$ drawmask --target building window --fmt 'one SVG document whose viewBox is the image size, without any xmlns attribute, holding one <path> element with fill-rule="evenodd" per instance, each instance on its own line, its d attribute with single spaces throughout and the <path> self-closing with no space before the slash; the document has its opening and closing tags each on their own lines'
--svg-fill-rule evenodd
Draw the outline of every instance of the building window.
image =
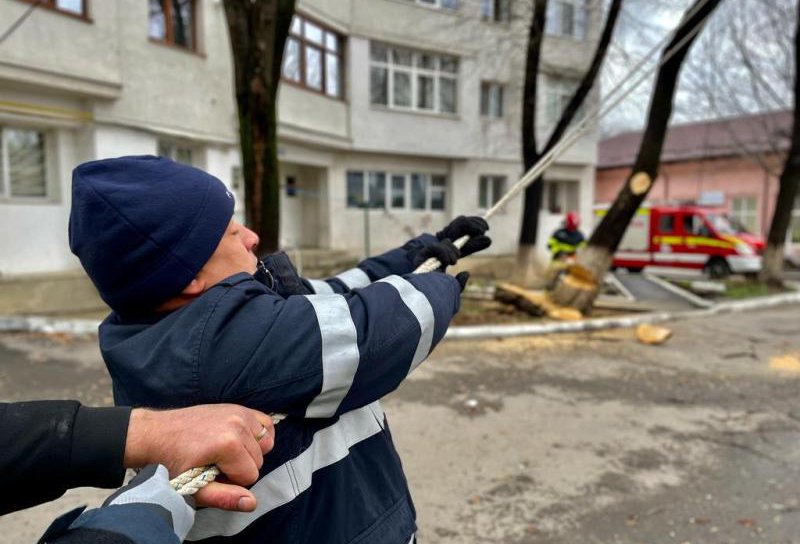
<svg viewBox="0 0 800 544">
<path fill-rule="evenodd" d="M 66 14 L 77 16 L 83 18 L 88 18 L 88 0 L 22 0 L 29 3 L 35 3 L 39 7 Z"/>
<path fill-rule="evenodd" d="M 458 0 L 406 0 L 406 1 L 420 5 L 441 9 L 454 10 L 458 9 Z"/>
<path fill-rule="evenodd" d="M 458 58 L 411 50 L 373 42 L 370 46 L 370 99 L 372 104 L 384 106 L 391 108 L 451 114 L 456 113 L 457 105 L 456 95 L 457 85 Z"/>
<path fill-rule="evenodd" d="M 551 35 L 569 37 L 580 40 L 584 40 L 586 36 L 586 29 L 587 11 L 586 0 L 550 0 L 546 16 L 545 32 Z"/>
<path fill-rule="evenodd" d="M 295 15 L 290 28 L 290 34 L 285 44 L 282 73 L 284 80 L 297 84 L 307 89 L 336 98 L 342 98 L 343 94 L 342 76 L 343 58 L 343 38 L 338 34 L 301 16 Z"/>
<path fill-rule="evenodd" d="M 487 21 L 498 22 L 507 22 L 510 18 L 510 0 L 480 0 L 480 10 L 482 19 Z"/>
<path fill-rule="evenodd" d="M 44 133 L 32 130 L 8 127 L 0 127 L 0 198 L 45 198 L 49 196 L 48 192 L 46 158 L 46 138 Z"/>
<path fill-rule="evenodd" d="M 186 145 L 174 142 L 162 140 L 158 142 L 158 155 L 186 165 L 193 165 L 193 149 Z"/>
<path fill-rule="evenodd" d="M 575 181 L 546 181 L 544 191 L 544 197 L 542 201 L 543 209 L 552 214 L 565 214 L 571 211 L 577 211 L 579 208 L 579 183 Z"/>
<path fill-rule="evenodd" d="M 758 232 L 758 224 L 757 201 L 757 197 L 734 197 L 731 199 L 730 214 L 733 219 L 752 233 Z"/>
<path fill-rule="evenodd" d="M 480 99 L 481 115 L 488 117 L 498 118 L 502 118 L 503 112 L 504 89 L 503 85 L 495 82 L 489 82 L 485 81 L 481 83 L 481 95 Z"/>
<path fill-rule="evenodd" d="M 546 96 L 545 100 L 546 106 L 546 116 L 547 122 L 554 124 L 559 120 L 570 101 L 575 91 L 579 84 L 578 80 L 566 78 L 560 78 L 548 77 L 547 81 Z M 575 120 L 581 120 L 585 114 L 585 106 L 586 102 L 585 100 L 575 115 Z"/>
<path fill-rule="evenodd" d="M 444 210 L 446 206 L 447 184 L 447 177 L 443 175 L 418 173 L 405 174 L 376 171 L 347 171 L 347 208 L 363 208 L 366 202 L 371 209 L 382 209 L 389 208 L 397 210 L 407 209 L 416 210 Z"/>
<path fill-rule="evenodd" d="M 151 40 L 192 50 L 196 50 L 196 0 L 149 0 L 149 14 L 148 35 Z"/>
<path fill-rule="evenodd" d="M 392 174 L 391 179 L 391 200 L 390 204 L 392 209 L 405 209 L 407 200 L 406 195 L 408 190 L 406 181 L 408 177 L 404 175 Z"/>
<path fill-rule="evenodd" d="M 505 192 L 506 176 L 480 176 L 479 181 L 479 186 L 478 205 L 480 209 L 488 209 L 496 204 Z"/>
</svg>

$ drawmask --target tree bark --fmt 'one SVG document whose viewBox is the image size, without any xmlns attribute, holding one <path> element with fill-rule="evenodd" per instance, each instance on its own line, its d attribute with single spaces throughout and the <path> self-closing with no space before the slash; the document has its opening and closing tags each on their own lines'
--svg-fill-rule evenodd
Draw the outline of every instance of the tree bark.
<svg viewBox="0 0 800 544">
<path fill-rule="evenodd" d="M 524 171 L 529 170 L 540 158 L 537 148 L 536 130 L 538 81 L 542 42 L 544 35 L 545 22 L 548 0 L 533 0 L 534 8 L 528 36 L 523 96 L 521 141 Z M 523 219 L 519 237 L 520 245 L 531 245 L 535 244 L 538 226 L 538 213 L 541 206 L 542 186 L 538 183 L 534 183 L 525 190 Z"/>
<path fill-rule="evenodd" d="M 525 85 L 523 97 L 523 124 L 522 136 L 523 164 L 526 171 L 533 167 L 541 156 L 549 152 L 562 138 L 588 96 L 595 83 L 610 43 L 623 0 L 612 0 L 604 26 L 592 60 L 588 69 L 563 112 L 541 152 L 537 151 L 535 128 L 536 118 L 537 82 L 547 6 L 547 0 L 537 0 L 534 4 L 534 12 L 529 32 Z M 544 185 L 541 178 L 537 178 L 525 191 L 523 207 L 523 217 L 520 232 L 517 262 L 521 276 L 526 279 L 530 278 L 535 258 L 535 247 L 538 237 L 538 225 Z"/>
<path fill-rule="evenodd" d="M 651 99 L 646 126 L 641 145 L 630 176 L 607 213 L 592 234 L 587 248 L 578 254 L 578 262 L 564 279 L 554 289 L 551 296 L 556 303 L 563 306 L 573 306 L 585 314 L 589 311 L 597 294 L 599 285 L 611 264 L 613 255 L 622 239 L 630 221 L 649 192 L 656 178 L 682 64 L 698 34 L 690 35 L 697 27 L 701 26 L 719 4 L 721 0 L 709 0 L 697 10 L 703 0 L 695 0 L 683 18 L 674 36 L 662 53 L 662 64 L 659 70 Z"/>
<path fill-rule="evenodd" d="M 774 212 L 768 235 L 759 279 L 770 284 L 779 286 L 783 284 L 783 275 L 785 242 L 795 200 L 797 196 L 800 183 L 800 77 L 797 73 L 797 69 L 800 59 L 800 1 L 798 1 L 798 8 L 795 41 L 794 115 L 791 145 L 779 183 L 779 190 L 776 200 Z"/>
<path fill-rule="evenodd" d="M 224 5 L 234 62 L 236 97 L 239 121 L 239 131 L 245 194 L 245 210 L 246 224 L 259 235 L 261 251 L 274 251 L 278 249 L 280 217 L 280 179 L 277 152 L 277 94 L 281 73 L 283 52 L 294 10 L 295 0 L 261 0 L 254 2 L 243 0 L 225 0 Z"/>
</svg>

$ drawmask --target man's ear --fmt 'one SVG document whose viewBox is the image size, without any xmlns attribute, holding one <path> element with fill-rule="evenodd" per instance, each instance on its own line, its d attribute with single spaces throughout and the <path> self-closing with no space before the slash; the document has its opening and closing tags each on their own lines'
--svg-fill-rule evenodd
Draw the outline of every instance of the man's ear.
<svg viewBox="0 0 800 544">
<path fill-rule="evenodd" d="M 203 293 L 206 287 L 206 281 L 196 277 L 181 291 L 181 295 L 190 298 L 194 298 L 198 296 Z"/>
</svg>

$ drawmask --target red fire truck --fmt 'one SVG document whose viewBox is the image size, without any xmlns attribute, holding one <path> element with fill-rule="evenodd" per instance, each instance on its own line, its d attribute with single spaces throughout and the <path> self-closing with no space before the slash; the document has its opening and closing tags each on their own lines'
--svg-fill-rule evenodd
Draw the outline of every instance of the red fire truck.
<svg viewBox="0 0 800 544">
<path fill-rule="evenodd" d="M 692 205 L 672 206 L 646 206 L 639 209 L 630 224 L 614 257 L 613 266 L 637 272 L 648 266 L 659 266 L 702 269 L 711 277 L 720 278 L 733 273 L 751 274 L 760 271 L 764 241 L 761 237 L 748 233 L 746 229 L 730 218 L 723 209 Z M 595 217 L 597 221 L 606 213 L 608 206 L 595 208 Z"/>
</svg>

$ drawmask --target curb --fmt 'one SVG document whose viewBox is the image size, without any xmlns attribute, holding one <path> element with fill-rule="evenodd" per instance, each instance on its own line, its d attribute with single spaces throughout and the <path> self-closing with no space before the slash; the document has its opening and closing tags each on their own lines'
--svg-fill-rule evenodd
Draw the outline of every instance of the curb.
<svg viewBox="0 0 800 544">
<path fill-rule="evenodd" d="M 675 312 L 659 312 L 650 314 L 591 319 L 580 321 L 536 324 L 464 326 L 450 328 L 444 337 L 448 339 L 482 339 L 501 338 L 528 335 L 540 335 L 558 333 L 582 332 L 618 328 L 629 328 L 642 324 L 669 321 L 677 319 L 712 316 L 720 314 L 767 308 L 782 305 L 800 303 L 800 292 L 795 292 L 742 301 L 724 302 L 709 308 Z"/>
<path fill-rule="evenodd" d="M 593 331 L 607 329 L 635 327 L 640 324 L 661 322 L 684 318 L 693 318 L 711 316 L 720 314 L 767 308 L 783 305 L 800 303 L 800 291 L 746 300 L 720 303 L 710 308 L 675 312 L 662 312 L 606 318 L 587 319 L 580 321 L 532 324 L 462 326 L 450 327 L 445 335 L 446 339 L 484 339 L 531 335 Z M 101 321 L 84 319 L 61 319 L 36 316 L 0 316 L 0 332 L 29 332 L 83 334 L 96 334 Z"/>
<path fill-rule="evenodd" d="M 35 316 L 0 316 L 0 332 L 38 332 L 52 334 L 59 333 L 78 334 L 97 334 L 98 328 L 101 322 L 96 320 L 82 319 L 63 319 Z"/>
</svg>

